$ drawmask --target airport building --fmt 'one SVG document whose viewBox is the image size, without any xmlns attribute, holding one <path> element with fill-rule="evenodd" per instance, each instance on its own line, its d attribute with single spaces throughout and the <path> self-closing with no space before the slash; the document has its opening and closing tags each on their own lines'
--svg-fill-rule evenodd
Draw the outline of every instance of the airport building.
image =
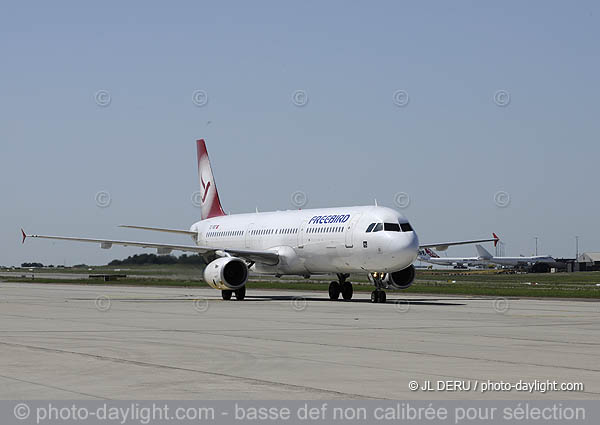
<svg viewBox="0 0 600 425">
<path fill-rule="evenodd" d="M 600 271 L 600 252 L 588 252 L 580 254 L 577 259 L 578 271 Z"/>
</svg>

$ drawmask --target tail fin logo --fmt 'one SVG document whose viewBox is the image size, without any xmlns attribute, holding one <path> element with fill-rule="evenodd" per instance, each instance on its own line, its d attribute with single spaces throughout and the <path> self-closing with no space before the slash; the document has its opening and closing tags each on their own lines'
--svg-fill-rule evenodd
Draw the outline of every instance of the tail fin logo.
<svg viewBox="0 0 600 425">
<path fill-rule="evenodd" d="M 210 163 L 204 140 L 201 139 L 197 141 L 197 157 L 199 177 L 201 188 L 202 199 L 201 200 L 201 218 L 204 219 L 221 216 L 225 215 L 221 205 L 216 184 Z"/>
<path fill-rule="evenodd" d="M 204 191 L 202 199 L 202 203 L 205 203 L 205 201 L 211 184 L 210 180 L 206 185 L 202 176 L 200 176 L 201 178 L 201 184 Z"/>
</svg>

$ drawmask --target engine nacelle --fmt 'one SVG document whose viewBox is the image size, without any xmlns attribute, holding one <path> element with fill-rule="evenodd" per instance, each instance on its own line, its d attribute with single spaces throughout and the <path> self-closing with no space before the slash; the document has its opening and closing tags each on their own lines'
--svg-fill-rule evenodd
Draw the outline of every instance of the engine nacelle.
<svg viewBox="0 0 600 425">
<path fill-rule="evenodd" d="M 235 257 L 222 257 L 213 261 L 207 265 L 204 271 L 204 280 L 213 288 L 221 290 L 233 290 L 238 289 L 244 286 L 248 279 L 248 267 L 244 261 Z"/>
<path fill-rule="evenodd" d="M 384 279 L 384 283 L 391 287 L 395 289 L 405 289 L 409 288 L 412 284 L 415 278 L 416 273 L 413 265 L 410 266 L 402 270 L 390 273 L 388 273 Z"/>
<path fill-rule="evenodd" d="M 415 269 L 413 265 L 410 266 L 402 270 L 390 273 L 372 273 L 368 274 L 370 282 L 375 283 L 375 279 L 379 278 L 386 288 L 401 289 L 405 289 L 409 288 L 412 284 L 415 278 Z"/>
</svg>

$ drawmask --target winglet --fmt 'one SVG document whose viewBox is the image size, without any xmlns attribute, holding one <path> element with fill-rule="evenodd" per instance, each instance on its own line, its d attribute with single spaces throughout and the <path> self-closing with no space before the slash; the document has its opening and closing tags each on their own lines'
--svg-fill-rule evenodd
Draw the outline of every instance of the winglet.
<svg viewBox="0 0 600 425">
<path fill-rule="evenodd" d="M 24 244 L 25 241 L 27 236 L 23 229 L 21 227 L 22 237 L 22 243 Z"/>
<path fill-rule="evenodd" d="M 499 237 L 494 233 L 492 233 L 494 240 L 494 247 L 496 247 L 499 241 Z"/>
</svg>

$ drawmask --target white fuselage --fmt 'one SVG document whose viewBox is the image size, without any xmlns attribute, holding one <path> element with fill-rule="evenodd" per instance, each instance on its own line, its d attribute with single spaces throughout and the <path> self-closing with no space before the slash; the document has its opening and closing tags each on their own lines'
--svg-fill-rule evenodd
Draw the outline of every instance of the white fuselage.
<svg viewBox="0 0 600 425">
<path fill-rule="evenodd" d="M 268 274 L 293 274 L 306 275 L 324 273 L 387 272 L 402 270 L 411 265 L 417 258 L 419 243 L 416 233 L 411 230 L 406 231 L 407 221 L 403 215 L 389 208 L 374 206 L 296 210 L 229 215 L 211 218 L 194 223 L 190 230 L 199 234 L 194 243 L 200 246 L 222 248 L 256 250 L 272 250 L 280 255 L 279 264 L 272 266 L 256 263 L 251 267 L 254 272 Z M 389 224 L 381 230 L 367 232 L 368 227 L 373 223 Z M 404 224 L 405 229 L 394 230 L 398 224 Z"/>
<path fill-rule="evenodd" d="M 469 267 L 479 266 L 487 264 L 485 260 L 481 260 L 476 257 L 439 257 L 419 256 L 419 260 L 432 264 L 438 265 L 449 266 L 471 266 Z"/>
<path fill-rule="evenodd" d="M 489 263 L 508 266 L 531 265 L 539 263 L 544 263 L 551 264 L 556 263 L 555 259 L 549 256 L 531 256 L 529 257 L 492 257 L 491 259 L 487 260 Z"/>
<path fill-rule="evenodd" d="M 466 265 L 467 266 L 477 266 L 493 264 L 513 267 L 531 265 L 539 263 L 545 263 L 552 264 L 556 262 L 552 257 L 546 256 L 518 257 L 500 257 L 492 256 L 491 258 L 473 257 L 458 257 L 454 258 L 450 257 L 441 257 L 419 256 L 419 260 L 437 265 L 456 266 Z"/>
</svg>

